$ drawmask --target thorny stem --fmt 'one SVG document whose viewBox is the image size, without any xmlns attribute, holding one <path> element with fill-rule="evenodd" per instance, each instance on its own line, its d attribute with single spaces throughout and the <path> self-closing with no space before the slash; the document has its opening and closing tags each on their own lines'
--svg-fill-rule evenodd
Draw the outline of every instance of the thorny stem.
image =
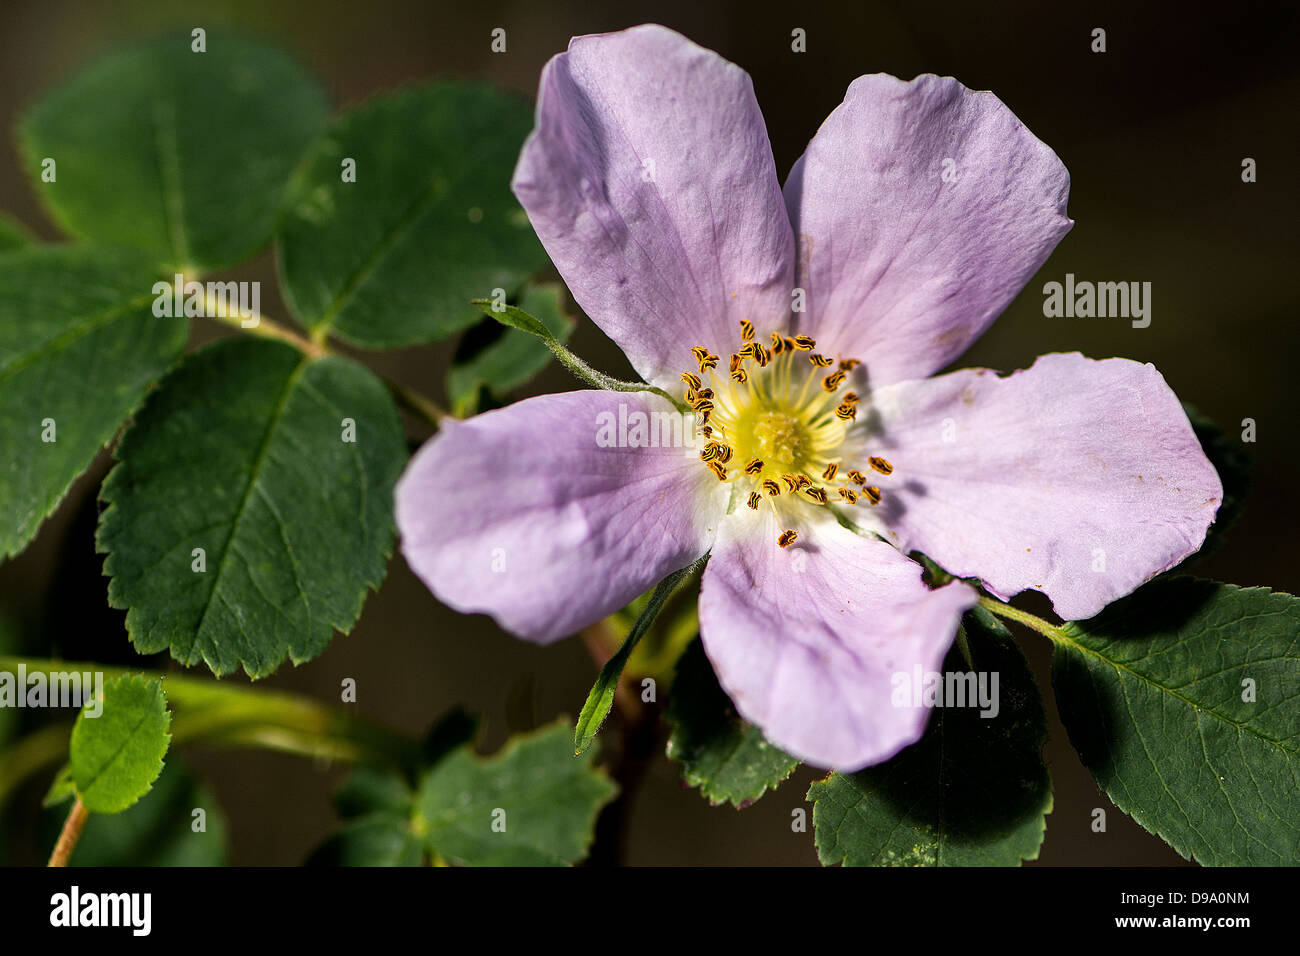
<svg viewBox="0 0 1300 956">
<path fill-rule="evenodd" d="M 73 851 L 80 837 L 90 813 L 78 797 L 74 802 L 49 860 L 48 867 L 66 867 Z"/>
<path fill-rule="evenodd" d="M 978 604 L 993 613 L 1004 618 L 1021 624 L 1047 637 L 1055 643 L 1068 642 L 1069 638 L 1061 628 L 1037 616 L 985 596 L 980 596 Z"/>
<path fill-rule="evenodd" d="M 258 313 L 247 317 L 223 314 L 227 309 L 216 307 L 220 304 L 210 297 L 207 301 L 205 311 L 207 317 L 231 326 L 249 334 L 286 342 L 312 358 L 320 358 L 337 353 L 328 346 L 326 333 L 314 333 L 310 339 L 299 334 L 287 326 Z M 397 402 L 409 411 L 436 429 L 444 419 L 451 417 L 451 413 L 432 400 L 408 387 L 384 378 L 385 384 Z M 254 320 L 255 324 L 245 327 L 244 322 Z"/>
</svg>

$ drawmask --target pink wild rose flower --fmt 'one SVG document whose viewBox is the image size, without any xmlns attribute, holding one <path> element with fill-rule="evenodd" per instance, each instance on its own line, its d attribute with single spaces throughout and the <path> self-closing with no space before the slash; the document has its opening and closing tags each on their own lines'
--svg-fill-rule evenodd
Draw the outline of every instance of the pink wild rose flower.
<svg viewBox="0 0 1300 956">
<path fill-rule="evenodd" d="M 938 670 L 977 591 L 958 581 L 931 591 L 908 552 L 917 551 L 1004 599 L 1030 587 L 1046 594 L 1063 619 L 1085 619 L 1200 548 L 1223 492 L 1178 400 L 1153 365 L 1054 353 L 1007 377 L 975 368 L 929 378 L 961 354 L 993 321 L 1067 233 L 1068 171 L 991 92 L 971 92 L 952 78 L 863 75 L 819 129 L 782 187 L 750 79 L 743 70 L 663 27 L 647 25 L 612 34 L 579 37 L 542 72 L 534 130 L 521 153 L 512 187 L 577 302 L 650 382 L 690 404 L 697 445 L 606 440 L 614 421 L 669 421 L 676 409 L 654 393 L 587 390 L 540 396 L 445 427 L 414 457 L 397 490 L 397 518 L 408 563 L 441 601 L 461 612 L 486 612 L 519 637 L 546 644 L 600 620 L 709 551 L 698 608 L 703 647 L 738 712 L 778 746 L 813 765 L 850 771 L 886 760 L 923 734 L 926 708 L 892 703 L 893 675 Z"/>
</svg>

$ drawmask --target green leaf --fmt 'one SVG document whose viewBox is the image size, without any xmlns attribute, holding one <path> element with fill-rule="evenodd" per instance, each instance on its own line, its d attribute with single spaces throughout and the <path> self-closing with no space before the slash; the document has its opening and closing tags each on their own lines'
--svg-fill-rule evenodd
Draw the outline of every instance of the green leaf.
<svg viewBox="0 0 1300 956">
<path fill-rule="evenodd" d="M 394 541 L 392 489 L 408 455 L 397 412 L 384 385 L 362 366 L 342 357 L 311 358 L 284 344 L 262 339 L 226 339 L 186 359 L 154 392 L 117 448 L 118 463 L 104 483 L 97 545 L 106 558 L 110 604 L 128 610 L 127 626 L 137 650 L 144 654 L 166 650 L 188 667 L 203 661 L 219 676 L 241 667 L 254 678 L 270 675 L 287 656 L 297 664 L 319 655 L 336 630 L 348 632 L 358 617 L 367 590 L 381 584 Z"/>
<path fill-rule="evenodd" d="M 1300 598 L 1262 588 L 1244 588 L 1185 577 L 1156 580 L 1089 621 L 1067 623 L 1056 646 L 1052 673 L 1061 717 L 1085 764 L 1114 803 L 1182 854 L 1206 865 L 1295 865 L 1300 862 Z"/>
<path fill-rule="evenodd" d="M 656 588 L 619 649 L 603 666 L 583 706 L 575 727 L 574 736 L 575 755 L 580 755 L 585 752 L 598 733 L 612 708 L 621 674 L 633 650 L 657 617 L 668 599 L 679 585 L 702 568 L 707 560 L 707 555 L 698 559 L 690 565 L 667 576 Z"/>
<path fill-rule="evenodd" d="M 336 805 L 345 822 L 340 831 L 314 852 L 308 862 L 317 865 L 364 866 L 418 866 L 426 856 L 463 865 L 560 865 L 581 859 L 590 844 L 596 813 L 613 796 L 614 785 L 585 759 L 575 759 L 569 750 L 567 729 L 562 721 L 529 735 L 515 738 L 492 759 L 477 758 L 469 739 L 477 722 L 462 711 L 453 710 L 430 732 L 425 749 L 429 766 L 422 772 L 418 794 L 399 773 L 363 766 L 356 769 L 336 796 Z"/>
<path fill-rule="evenodd" d="M 151 790 L 129 809 L 113 817 L 91 814 L 69 861 L 69 866 L 221 866 L 226 864 L 228 855 L 228 823 L 212 792 L 196 780 L 175 758 L 169 760 Z M 67 811 L 47 815 L 47 827 L 53 830 L 46 842 L 51 847 Z M 194 810 L 203 810 L 202 818 L 195 817 Z M 203 829 L 195 830 L 201 818 Z"/>
<path fill-rule="evenodd" d="M 467 745 L 451 753 L 423 777 L 416 800 L 418 815 L 417 825 L 431 851 L 452 862 L 465 865 L 560 865 L 577 862 L 587 854 L 599 808 L 613 798 L 617 788 L 606 776 L 592 768 L 590 756 L 573 757 L 567 722 L 561 720 L 532 734 L 513 739 L 493 758 L 479 759 Z"/>
<path fill-rule="evenodd" d="M 533 122 L 527 103 L 480 83 L 442 82 L 381 96 L 343 114 L 315 145 L 292 182 L 277 247 L 285 296 L 294 315 L 315 334 L 331 333 L 363 347 L 390 348 L 440 339 L 472 323 L 477 315 L 468 300 L 500 289 L 510 295 L 548 261 L 508 185 L 521 145 Z M 345 161 L 355 160 L 355 182 L 344 181 Z"/>
<path fill-rule="evenodd" d="M 0 213 L 0 253 L 23 248 L 31 244 L 32 240 L 30 235 L 24 226 L 4 213 Z"/>
<path fill-rule="evenodd" d="M 642 382 L 633 382 L 617 379 L 597 370 L 571 351 L 555 337 L 543 322 L 517 306 L 495 302 L 490 299 L 476 299 L 471 302 L 486 315 L 505 326 L 534 336 L 541 340 L 562 365 L 582 381 L 598 389 L 628 392 L 650 392 L 665 398 L 680 410 L 685 410 L 686 406 L 662 389 Z"/>
<path fill-rule="evenodd" d="M 479 389 L 487 389 L 495 399 L 502 400 L 513 390 L 525 384 L 549 365 L 553 359 L 552 351 L 538 338 L 484 319 L 478 325 L 470 329 L 458 350 L 447 378 L 447 389 L 454 413 L 459 417 L 467 417 L 478 411 Z M 534 315 L 557 341 L 568 341 L 576 322 L 563 311 L 563 290 L 558 284 L 528 286 L 521 298 L 521 308 Z"/>
<path fill-rule="evenodd" d="M 152 315 L 153 268 L 138 256 L 74 247 L 35 247 L 0 256 L 0 463 L 0 559 L 19 552 L 33 539 L 40 525 L 144 397 L 147 389 L 180 355 L 188 335 L 185 321 Z"/>
<path fill-rule="evenodd" d="M 205 54 L 192 52 L 189 35 L 177 35 L 103 59 L 46 96 L 26 113 L 18 127 L 22 152 L 36 191 L 64 230 L 77 237 L 139 247 L 177 270 L 226 267 L 250 257 L 270 239 L 286 182 L 300 156 L 324 123 L 327 107 L 323 94 L 295 63 L 276 50 L 230 36 L 211 33 Z M 42 161 L 48 157 L 56 162 L 56 181 L 42 182 Z"/>
<path fill-rule="evenodd" d="M 419 866 L 423 859 L 424 847 L 412 824 L 414 813 L 414 794 L 401 775 L 366 766 L 358 766 L 335 797 L 336 807 L 346 822 L 338 832 L 313 852 L 307 862 L 314 866 Z"/>
<path fill-rule="evenodd" d="M 307 865 L 345 867 L 368 866 L 408 867 L 421 865 L 423 858 L 423 847 L 419 837 L 411 831 L 408 820 L 404 817 L 380 813 L 366 816 L 345 824 L 340 831 L 315 850 L 307 861 Z"/>
<path fill-rule="evenodd" d="M 769 743 L 758 729 L 739 717 L 726 694 L 719 685 L 698 637 L 687 649 L 678 662 L 665 714 L 672 727 L 666 755 L 680 763 L 683 781 L 699 790 L 713 804 L 730 802 L 739 808 L 748 806 L 770 789 L 775 789 L 798 767 L 799 761 Z"/>
<path fill-rule="evenodd" d="M 334 797 L 335 806 L 341 817 L 349 819 L 376 812 L 405 813 L 410 809 L 413 795 L 402 775 L 393 771 L 365 765 L 356 767 Z"/>
<path fill-rule="evenodd" d="M 992 675 L 997 674 L 997 715 L 983 718 L 980 706 L 936 707 L 924 737 L 886 763 L 849 775 L 834 774 L 810 788 L 819 857 L 823 864 L 910 866 L 1015 866 L 1038 855 L 1052 803 L 1051 782 L 1040 753 L 1048 732 L 1041 701 L 1026 662 L 1016 645 L 995 629 L 987 629 L 976 616 L 966 615 L 963 621 L 976 674 L 987 674 L 987 691 L 993 691 Z M 945 660 L 944 673 L 970 673 L 956 649 Z"/>
<path fill-rule="evenodd" d="M 72 776 L 72 769 L 70 764 L 64 764 L 53 781 L 42 801 L 42 807 L 47 808 L 57 806 L 66 802 L 74 797 L 76 793 L 76 786 Z"/>
<path fill-rule="evenodd" d="M 169 743 L 170 716 L 160 680 L 127 675 L 105 682 L 97 716 L 93 702 L 82 708 L 72 731 L 69 763 L 78 796 L 87 809 L 95 813 L 115 814 L 127 809 L 147 793 L 160 772 Z"/>
</svg>

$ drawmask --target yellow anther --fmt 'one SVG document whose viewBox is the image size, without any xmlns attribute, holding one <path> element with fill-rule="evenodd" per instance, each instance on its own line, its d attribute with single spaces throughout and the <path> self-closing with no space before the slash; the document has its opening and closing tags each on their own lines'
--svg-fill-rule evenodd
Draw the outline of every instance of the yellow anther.
<svg viewBox="0 0 1300 956">
<path fill-rule="evenodd" d="M 824 469 L 822 476 L 825 481 L 829 482 L 835 479 L 838 469 L 838 464 L 833 462 Z"/>
<path fill-rule="evenodd" d="M 756 491 L 750 494 L 747 503 L 751 509 L 757 510 L 762 500 L 762 495 Z"/>
<path fill-rule="evenodd" d="M 827 368 L 835 364 L 834 360 L 819 353 L 813 353 L 809 358 L 813 365 L 820 368 Z"/>
<path fill-rule="evenodd" d="M 741 319 L 740 324 L 742 339 L 747 342 L 753 341 L 755 334 L 754 326 L 749 320 Z"/>
<path fill-rule="evenodd" d="M 851 487 L 846 486 L 838 489 L 839 495 L 850 504 L 856 504 L 858 500 L 858 493 Z"/>
<path fill-rule="evenodd" d="M 712 470 L 720 481 L 727 481 L 727 470 L 723 465 L 716 461 L 707 462 L 708 467 Z"/>
<path fill-rule="evenodd" d="M 797 532 L 793 530 L 784 530 L 778 538 L 778 545 L 783 549 L 794 543 L 798 536 Z"/>
<path fill-rule="evenodd" d="M 837 370 L 824 378 L 822 381 L 822 387 L 828 392 L 835 392 L 843 382 L 847 374 L 842 370 Z"/>
<path fill-rule="evenodd" d="M 862 494 L 869 502 L 873 506 L 879 504 L 882 496 L 879 488 L 874 486 L 867 486 L 863 488 Z"/>
<path fill-rule="evenodd" d="M 744 469 L 744 473 L 749 476 L 754 477 L 761 473 L 764 465 L 763 461 L 756 458 L 747 463 Z"/>
<path fill-rule="evenodd" d="M 815 340 L 809 336 L 805 335 L 798 335 L 788 342 L 795 350 L 802 351 L 811 351 L 815 348 L 816 344 Z"/>
<path fill-rule="evenodd" d="M 820 504 L 826 504 L 828 500 L 828 496 L 825 490 L 816 486 L 802 487 L 802 493 L 814 501 Z"/>
<path fill-rule="evenodd" d="M 781 491 L 778 482 L 770 478 L 764 480 L 761 486 L 764 492 L 770 497 L 775 497 L 780 495 Z"/>
<path fill-rule="evenodd" d="M 847 372 L 851 371 L 861 364 L 861 360 L 851 358 L 849 359 L 842 359 L 839 363 L 839 368 Z"/>
<path fill-rule="evenodd" d="M 852 469 L 846 473 L 847 480 L 860 485 L 865 484 L 866 477 L 860 470 Z"/>
<path fill-rule="evenodd" d="M 730 379 L 739 384 L 745 383 L 748 379 L 748 372 L 743 368 L 738 368 L 730 373 Z"/>
<path fill-rule="evenodd" d="M 691 390 L 698 390 L 702 385 L 700 378 L 696 375 L 688 371 L 681 373 L 681 379 L 687 386 Z"/>
<path fill-rule="evenodd" d="M 893 467 L 889 461 L 881 457 L 873 456 L 868 459 L 868 463 L 872 469 L 881 474 L 888 475 L 892 473 Z"/>
</svg>

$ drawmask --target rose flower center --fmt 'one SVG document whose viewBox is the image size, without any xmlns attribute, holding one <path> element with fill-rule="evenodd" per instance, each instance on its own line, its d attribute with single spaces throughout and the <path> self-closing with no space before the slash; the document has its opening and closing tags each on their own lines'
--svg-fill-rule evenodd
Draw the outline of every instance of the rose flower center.
<svg viewBox="0 0 1300 956">
<path fill-rule="evenodd" d="M 707 441 L 699 457 L 721 482 L 740 482 L 749 507 L 756 510 L 766 501 L 780 519 L 799 509 L 792 501 L 818 506 L 856 505 L 861 499 L 874 506 L 881 500 L 880 488 L 868 484 L 864 471 L 840 460 L 849 426 L 857 417 L 859 397 L 847 388 L 848 375 L 860 362 L 855 359 L 831 359 L 815 351 L 816 342 L 808 336 L 770 335 L 770 347 L 756 341 L 753 324 L 741 321 L 741 348 L 730 356 L 726 376 L 718 370 L 719 357 L 702 347 L 690 349 L 699 372 L 683 372 L 687 401 L 695 412 L 697 429 Z M 894 468 L 886 459 L 872 455 L 863 464 L 865 468 L 888 476 Z M 796 540 L 799 532 L 787 527 L 776 542 L 784 549 Z"/>
</svg>

